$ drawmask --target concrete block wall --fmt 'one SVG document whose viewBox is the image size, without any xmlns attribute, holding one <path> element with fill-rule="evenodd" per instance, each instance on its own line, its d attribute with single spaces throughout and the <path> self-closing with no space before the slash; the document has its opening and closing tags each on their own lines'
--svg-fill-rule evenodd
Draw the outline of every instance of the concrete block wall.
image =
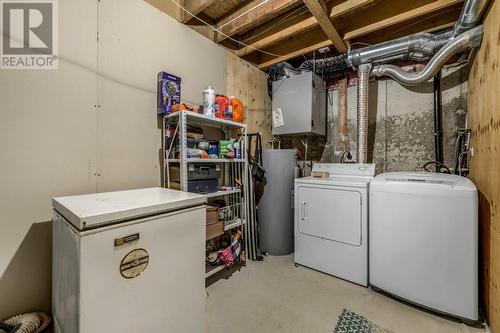
<svg viewBox="0 0 500 333">
<path fill-rule="evenodd" d="M 416 87 L 405 87 L 392 80 L 378 80 L 370 83 L 369 106 L 369 162 L 377 163 L 377 172 L 414 170 L 426 162 L 434 159 L 433 85 L 432 81 Z M 443 146 L 445 163 L 452 168 L 455 142 L 455 129 L 464 127 L 467 107 L 467 69 L 463 67 L 443 70 L 442 86 L 443 120 Z M 339 162 L 341 153 L 336 148 L 337 141 L 338 91 L 329 91 L 327 103 L 328 112 L 327 121 L 327 137 L 300 136 L 281 137 L 282 143 L 281 148 L 298 148 L 304 158 L 305 151 L 301 140 L 308 140 L 308 154 L 307 159 L 325 162 Z M 351 85 L 348 89 L 348 109 L 349 139 L 351 151 L 355 158 L 357 146 L 356 137 L 356 109 L 357 87 Z"/>
</svg>

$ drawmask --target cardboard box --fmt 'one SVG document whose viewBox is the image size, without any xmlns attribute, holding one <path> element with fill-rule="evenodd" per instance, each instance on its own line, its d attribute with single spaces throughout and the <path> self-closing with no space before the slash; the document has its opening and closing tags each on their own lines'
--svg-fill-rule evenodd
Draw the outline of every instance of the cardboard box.
<svg viewBox="0 0 500 333">
<path fill-rule="evenodd" d="M 209 225 L 219 222 L 218 216 L 218 212 L 219 208 L 217 206 L 207 205 L 206 206 L 206 224 Z"/>
<path fill-rule="evenodd" d="M 158 114 L 167 114 L 171 112 L 174 105 L 180 104 L 181 98 L 181 78 L 177 76 L 170 74 L 166 72 L 159 72 L 158 75 L 158 89 L 157 93 L 158 97 L 158 110 Z"/>
<path fill-rule="evenodd" d="M 212 239 L 221 235 L 224 233 L 224 221 L 220 221 L 213 224 L 207 225 L 206 228 L 206 240 Z"/>
</svg>

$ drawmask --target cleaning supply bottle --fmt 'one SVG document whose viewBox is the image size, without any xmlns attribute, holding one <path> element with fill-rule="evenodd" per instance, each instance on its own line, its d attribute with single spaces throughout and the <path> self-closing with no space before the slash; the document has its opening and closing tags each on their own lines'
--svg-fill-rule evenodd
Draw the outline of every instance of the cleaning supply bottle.
<svg viewBox="0 0 500 333">
<path fill-rule="evenodd" d="M 216 97 L 215 95 L 215 91 L 211 86 L 207 86 L 204 91 L 203 93 L 204 107 L 203 111 L 204 115 L 211 117 L 215 117 L 215 101 Z"/>
<path fill-rule="evenodd" d="M 244 121 L 244 113 L 245 111 L 243 103 L 239 99 L 232 97 L 230 97 L 230 103 L 232 107 L 232 120 L 238 122 L 243 123 Z"/>
</svg>

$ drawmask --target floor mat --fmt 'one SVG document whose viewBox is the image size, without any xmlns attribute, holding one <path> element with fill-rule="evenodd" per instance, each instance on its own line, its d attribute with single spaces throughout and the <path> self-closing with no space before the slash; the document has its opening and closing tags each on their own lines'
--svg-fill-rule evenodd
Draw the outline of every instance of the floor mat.
<svg viewBox="0 0 500 333">
<path fill-rule="evenodd" d="M 346 309 L 343 309 L 339 317 L 335 328 L 334 333 L 393 333 L 392 331 L 382 328 L 360 315 L 350 311 Z"/>
</svg>

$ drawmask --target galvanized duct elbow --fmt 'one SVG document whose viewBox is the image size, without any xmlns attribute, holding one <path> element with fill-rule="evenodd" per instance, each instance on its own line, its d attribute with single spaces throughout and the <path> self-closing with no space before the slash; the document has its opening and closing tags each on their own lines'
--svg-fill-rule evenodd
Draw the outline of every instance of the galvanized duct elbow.
<svg viewBox="0 0 500 333">
<path fill-rule="evenodd" d="M 373 69 L 372 74 L 377 77 L 388 76 L 400 83 L 404 85 L 416 85 L 427 81 L 432 78 L 451 57 L 456 54 L 475 47 L 479 46 L 481 42 L 483 33 L 483 26 L 481 25 L 470 30 L 451 40 L 437 52 L 421 73 L 415 74 L 408 73 L 399 67 L 394 65 L 380 65 Z"/>
<path fill-rule="evenodd" d="M 482 0 L 467 0 L 464 4 L 459 19 L 456 23 L 453 30 L 453 34 L 452 39 L 458 36 L 464 32 L 476 26 L 479 19 L 481 4 Z"/>
<path fill-rule="evenodd" d="M 368 104 L 369 82 L 370 74 L 372 65 L 369 63 L 367 64 L 363 64 L 358 67 L 358 80 L 357 103 L 357 140 L 358 144 L 357 153 L 357 163 L 367 163 L 368 128 Z"/>
<path fill-rule="evenodd" d="M 428 33 L 418 33 L 382 43 L 355 50 L 349 52 L 347 59 L 348 64 L 353 68 L 364 63 L 385 63 L 397 60 L 407 60 L 422 61 L 428 59 L 433 55 L 450 39 L 452 32 L 450 31 L 439 35 L 435 35 Z"/>
</svg>

